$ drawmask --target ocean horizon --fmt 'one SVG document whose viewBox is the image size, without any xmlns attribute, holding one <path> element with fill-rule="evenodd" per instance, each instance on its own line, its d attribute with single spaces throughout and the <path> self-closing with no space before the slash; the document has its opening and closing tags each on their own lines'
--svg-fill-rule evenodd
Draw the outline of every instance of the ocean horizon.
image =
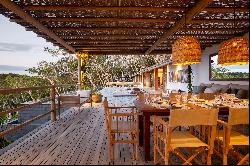
<svg viewBox="0 0 250 166">
<path fill-rule="evenodd" d="M 27 71 L 23 70 L 2 70 L 1 69 L 0 74 L 12 74 L 10 73 L 14 74 L 25 75 L 32 76 L 36 76 L 36 74 L 31 74 Z"/>
</svg>

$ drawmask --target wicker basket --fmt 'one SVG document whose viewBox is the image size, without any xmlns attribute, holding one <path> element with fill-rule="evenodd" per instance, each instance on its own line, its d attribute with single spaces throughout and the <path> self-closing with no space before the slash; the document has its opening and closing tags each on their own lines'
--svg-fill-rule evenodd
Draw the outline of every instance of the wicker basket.
<svg viewBox="0 0 250 166">
<path fill-rule="evenodd" d="M 92 94 L 92 100 L 94 103 L 98 103 L 102 102 L 102 95 L 100 95 Z"/>
</svg>

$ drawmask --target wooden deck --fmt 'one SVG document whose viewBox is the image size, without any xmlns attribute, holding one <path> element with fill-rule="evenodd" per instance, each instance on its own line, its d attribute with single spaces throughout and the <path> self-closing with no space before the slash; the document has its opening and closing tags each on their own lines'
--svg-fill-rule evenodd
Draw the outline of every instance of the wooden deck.
<svg viewBox="0 0 250 166">
<path fill-rule="evenodd" d="M 47 165 L 51 164 L 56 165 L 62 164 L 69 165 L 74 165 L 106 164 L 104 165 L 110 164 L 108 158 L 108 149 L 107 138 L 104 121 L 104 114 L 102 104 L 94 104 L 91 109 L 90 104 L 86 103 L 82 108 L 80 113 L 77 108 L 72 108 L 66 111 L 61 115 L 61 119 L 53 123 L 47 123 L 29 133 L 15 143 L 15 146 L 0 156 L 0 165 L 18 165 L 22 164 Z M 116 147 L 115 158 L 115 164 L 126 164 L 130 165 L 139 164 L 144 164 L 141 153 L 139 155 L 140 159 L 136 162 L 131 159 L 131 153 L 129 145 L 119 145 Z"/>
<path fill-rule="evenodd" d="M 115 146 L 115 159 L 114 163 L 109 163 L 109 155 L 107 137 L 102 103 L 98 104 L 94 103 L 92 109 L 89 103 L 87 103 L 82 106 L 81 112 L 78 111 L 78 108 L 72 108 L 67 110 L 61 114 L 61 119 L 53 123 L 48 122 L 45 124 L 32 131 L 12 144 L 10 149 L 0 156 L 0 165 L 52 165 L 106 165 L 110 164 L 123 165 L 146 165 L 153 164 L 153 161 L 145 162 L 143 158 L 143 148 L 139 147 L 139 160 L 134 162 L 131 158 L 131 149 L 129 145 L 125 144 L 120 144 Z M 108 97 L 110 106 L 129 106 L 133 104 L 134 97 L 112 97 L 110 94 Z M 181 164 L 182 162 L 179 158 L 173 155 L 170 155 L 170 164 Z M 222 159 L 221 159 L 214 155 L 212 158 L 212 164 L 222 164 Z M 231 159 L 229 159 L 229 164 L 236 163 Z M 152 149 L 149 151 L 152 153 Z"/>
</svg>

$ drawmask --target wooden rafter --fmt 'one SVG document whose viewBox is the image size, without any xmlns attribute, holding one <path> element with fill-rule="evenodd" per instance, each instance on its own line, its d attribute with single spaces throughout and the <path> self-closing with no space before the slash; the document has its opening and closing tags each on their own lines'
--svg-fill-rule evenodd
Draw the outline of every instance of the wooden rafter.
<svg viewBox="0 0 250 166">
<path fill-rule="evenodd" d="M 164 41 L 169 37 L 172 36 L 172 35 L 183 27 L 185 23 L 188 23 L 199 13 L 211 3 L 212 3 L 212 0 L 204 0 L 202 1 L 198 1 L 196 5 L 190 10 L 187 13 L 185 17 L 182 17 L 182 19 L 180 21 L 176 22 L 176 24 L 164 33 L 164 35 L 154 43 L 154 45 L 148 49 L 145 53 L 146 54 L 150 54 L 158 45 Z"/>
<path fill-rule="evenodd" d="M 123 48 L 134 50 L 135 49 L 140 49 L 140 54 L 147 52 L 154 53 L 160 50 L 166 51 L 166 47 L 170 48 L 175 40 L 186 35 L 191 35 L 195 37 L 200 41 L 202 48 L 216 44 L 233 37 L 248 32 L 249 24 L 248 16 L 249 12 L 248 6 L 245 2 L 237 1 L 236 10 L 237 19 L 233 21 L 231 16 L 234 11 L 231 2 L 223 0 L 214 1 L 212 0 L 192 1 L 196 4 L 191 4 L 191 0 L 187 0 L 184 5 L 183 1 L 172 1 L 168 2 L 158 1 L 154 2 L 138 1 L 134 4 L 133 3 L 121 2 L 121 0 L 103 1 L 101 6 L 98 1 L 93 0 L 88 5 L 82 1 L 70 3 L 62 1 L 55 1 L 45 0 L 41 3 L 40 1 L 31 1 L 21 0 L 17 1 L 9 0 L 2 0 L 0 4 L 10 1 L 16 5 L 53 33 L 68 46 L 76 50 L 79 48 L 89 48 L 93 53 L 95 50 L 110 51 L 115 48 L 115 52 L 122 52 L 127 51 Z M 28 31 L 36 33 L 39 37 L 43 37 L 47 41 L 58 47 L 69 50 L 67 47 L 39 29 L 35 26 L 18 15 L 15 11 L 9 10 L 4 6 L 0 5 L 0 13 L 22 26 Z M 185 11 L 187 8 L 183 7 L 188 3 L 188 11 L 186 22 L 187 28 L 183 29 Z M 231 28 L 235 21 L 237 24 L 236 28 Z"/>
<path fill-rule="evenodd" d="M 105 37 L 114 38 L 123 38 L 130 37 L 137 38 L 135 37 L 143 38 L 147 38 L 147 37 L 151 38 L 156 37 L 160 37 L 160 35 L 150 34 L 144 34 L 132 35 L 126 34 L 128 35 L 118 34 L 112 34 L 106 35 L 100 34 L 102 35 L 98 34 L 88 35 L 72 35 L 68 34 L 70 35 L 57 35 L 64 39 L 75 38 L 107 38 Z M 230 37 L 234 36 L 233 34 L 229 35 L 231 34 L 193 34 L 192 36 L 210 37 L 219 37 L 217 36 L 226 37 Z M 172 37 L 179 36 L 190 36 L 190 34 L 176 34 Z M 38 35 L 41 37 L 42 37 L 42 35 Z"/>
<path fill-rule="evenodd" d="M 110 54 L 115 55 L 144 55 L 144 51 L 142 50 L 128 50 L 130 51 L 123 50 L 119 50 L 115 49 L 117 50 L 85 50 L 89 52 L 88 53 L 96 55 Z M 169 54 L 171 53 L 170 49 L 169 51 L 163 50 L 154 50 L 152 53 L 152 55 L 157 54 L 155 55 L 160 54 Z M 83 51 L 84 51 L 84 50 L 80 48 L 76 50 Z"/>
<path fill-rule="evenodd" d="M 39 21 L 44 22 L 130 22 L 134 23 L 138 22 L 145 23 L 163 23 L 176 22 L 177 20 L 164 19 L 150 18 L 142 19 L 144 18 L 85 18 L 87 17 L 79 18 L 70 18 L 62 17 L 64 18 L 52 17 L 48 17 L 44 18 L 37 18 Z M 227 23 L 233 24 L 234 22 L 235 21 L 233 19 L 195 19 L 190 21 L 190 24 L 203 24 L 216 23 L 229 24 Z M 235 22 L 237 23 L 241 23 L 248 22 L 250 21 L 247 19 L 237 19 Z M 20 19 L 10 19 L 11 22 L 25 22 L 24 20 Z"/>
<path fill-rule="evenodd" d="M 51 27 L 49 28 L 55 31 L 61 31 L 65 30 L 67 31 L 72 30 L 70 31 L 74 30 L 83 31 L 87 30 L 100 31 L 115 31 L 113 30 L 122 31 L 142 31 L 140 30 L 149 31 L 159 31 L 164 29 L 160 28 L 147 28 L 141 27 L 137 28 L 133 27 Z"/>
<path fill-rule="evenodd" d="M 47 35 L 52 39 L 56 41 L 62 45 L 71 52 L 75 52 L 75 49 L 69 45 L 64 41 L 60 38 L 53 32 L 38 21 L 24 11 L 17 5 L 13 2 L 9 0 L 1 0 L 0 3 L 2 5 L 6 8 L 10 10 L 27 22 L 34 26 L 35 27 L 40 31 Z"/>
<path fill-rule="evenodd" d="M 126 42 L 141 41 L 141 39 L 132 39 L 134 40 L 128 39 L 105 39 L 99 40 L 89 39 L 83 40 L 85 39 L 65 39 L 66 42 L 84 42 L 82 43 L 87 42 Z M 200 40 L 198 41 L 217 41 L 226 40 L 224 39 L 202 39 Z M 174 41 L 175 40 L 177 39 L 168 39 L 168 40 L 161 43 L 169 43 Z M 154 41 L 154 39 L 149 39 L 146 41 Z M 146 40 L 142 41 L 143 42 Z"/>
<path fill-rule="evenodd" d="M 138 11 L 153 12 L 157 12 L 176 11 L 184 11 L 184 8 L 176 7 L 132 7 L 127 7 L 115 6 L 117 7 L 112 6 L 100 7 L 102 6 L 96 7 L 98 6 L 51 6 L 47 5 L 45 6 L 34 5 L 30 6 L 23 6 L 24 10 L 37 11 L 79 11 L 86 10 L 105 11 Z M 225 8 L 215 7 L 211 7 L 203 9 L 203 11 L 214 12 L 233 12 L 234 10 L 234 8 L 230 7 Z M 236 10 L 238 12 L 247 12 L 250 10 L 247 8 L 237 7 Z"/>
<path fill-rule="evenodd" d="M 162 28 L 152 28 L 136 27 L 50 27 L 51 30 L 56 31 L 116 31 L 114 30 L 121 31 L 164 31 L 164 29 Z M 235 30 L 231 28 L 187 28 L 187 32 L 192 31 L 212 31 L 210 32 L 219 31 L 223 31 L 234 32 Z M 168 37 L 170 36 L 177 31 L 184 30 L 184 28 L 175 28 L 173 27 L 177 27 L 176 26 L 172 27 L 171 27 L 171 35 L 168 35 Z M 237 28 L 236 31 L 246 31 L 246 28 Z M 173 31 L 172 29 L 174 28 L 175 32 L 172 32 Z M 170 33 L 170 28 L 169 31 L 168 33 Z"/>
</svg>

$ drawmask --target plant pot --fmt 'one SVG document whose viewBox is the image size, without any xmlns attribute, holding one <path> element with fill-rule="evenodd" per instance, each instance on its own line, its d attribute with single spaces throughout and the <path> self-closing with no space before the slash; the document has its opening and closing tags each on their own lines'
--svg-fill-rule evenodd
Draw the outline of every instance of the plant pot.
<svg viewBox="0 0 250 166">
<path fill-rule="evenodd" d="M 92 94 L 92 100 L 94 103 L 98 103 L 102 102 L 102 95 L 98 95 Z"/>
<path fill-rule="evenodd" d="M 89 98 L 91 93 L 91 90 L 81 90 L 79 91 L 78 89 L 77 94 L 77 95 L 80 94 L 80 97 L 84 97 Z"/>
</svg>

